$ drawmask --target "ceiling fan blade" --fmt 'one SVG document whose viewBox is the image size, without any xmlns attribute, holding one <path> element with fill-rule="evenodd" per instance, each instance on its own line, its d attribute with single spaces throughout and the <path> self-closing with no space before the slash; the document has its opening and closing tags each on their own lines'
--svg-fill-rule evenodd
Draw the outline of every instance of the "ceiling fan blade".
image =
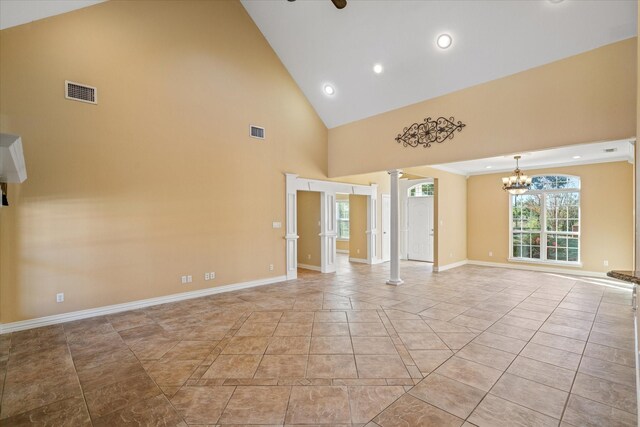
<svg viewBox="0 0 640 427">
<path fill-rule="evenodd" d="M 347 4 L 347 0 L 331 0 L 335 7 L 339 9 L 343 9 Z"/>
</svg>

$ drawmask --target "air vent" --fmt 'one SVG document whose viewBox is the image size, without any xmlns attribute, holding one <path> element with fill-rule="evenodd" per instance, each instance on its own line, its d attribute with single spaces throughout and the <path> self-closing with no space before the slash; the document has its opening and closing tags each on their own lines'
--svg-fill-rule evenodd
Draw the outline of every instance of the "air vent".
<svg viewBox="0 0 640 427">
<path fill-rule="evenodd" d="M 250 125 L 250 136 L 254 138 L 261 139 L 265 139 L 265 129 L 261 127 Z"/>
<path fill-rule="evenodd" d="M 97 104 L 97 89 L 93 87 L 82 84 L 69 81 L 65 81 L 65 98 L 69 99 L 88 103 Z"/>
<path fill-rule="evenodd" d="M 603 150 L 605 153 L 612 153 L 617 151 L 617 148 L 607 148 Z"/>
</svg>

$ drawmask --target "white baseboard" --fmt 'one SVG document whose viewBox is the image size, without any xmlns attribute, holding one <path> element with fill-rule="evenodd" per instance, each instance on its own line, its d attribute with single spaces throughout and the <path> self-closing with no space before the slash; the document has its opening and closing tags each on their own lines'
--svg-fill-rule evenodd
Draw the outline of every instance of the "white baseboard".
<svg viewBox="0 0 640 427">
<path fill-rule="evenodd" d="M 349 260 L 350 262 L 359 263 L 363 263 L 368 264 L 368 260 L 366 259 L 354 258 L 350 257 Z"/>
<path fill-rule="evenodd" d="M 348 254 L 349 252 L 349 250 L 340 249 L 336 249 L 336 252 L 339 253 Z"/>
<path fill-rule="evenodd" d="M 297 267 L 301 268 L 316 271 L 320 272 L 322 267 L 310 265 L 298 263 Z"/>
<path fill-rule="evenodd" d="M 601 277 L 607 277 L 606 273 L 600 272 L 588 271 L 571 268 L 566 269 L 526 264 L 518 264 L 490 262 L 473 260 L 468 260 L 466 264 L 474 265 L 492 267 L 514 269 L 521 270 L 538 271 L 551 273 L 555 273 L 578 276 Z"/>
<path fill-rule="evenodd" d="M 199 290 L 140 300 L 119 304 L 43 317 L 10 323 L 0 324 L 0 335 L 13 332 L 88 318 L 92 317 L 105 315 L 162 304 L 196 298 L 221 293 L 239 290 L 286 281 L 286 275 L 269 278 L 261 279 Z"/>
<path fill-rule="evenodd" d="M 470 262 L 467 260 L 463 260 L 458 262 L 457 262 L 440 266 L 434 266 L 433 271 L 436 272 L 440 272 L 448 270 L 465 265 Z"/>
</svg>

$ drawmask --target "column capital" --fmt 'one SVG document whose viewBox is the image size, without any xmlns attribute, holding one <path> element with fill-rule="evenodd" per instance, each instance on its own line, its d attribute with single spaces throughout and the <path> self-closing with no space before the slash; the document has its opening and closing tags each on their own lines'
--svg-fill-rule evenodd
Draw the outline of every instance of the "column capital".
<svg viewBox="0 0 640 427">
<path fill-rule="evenodd" d="M 402 174 L 404 172 L 400 169 L 392 169 L 387 171 L 389 175 L 394 175 L 398 176 Z"/>
</svg>

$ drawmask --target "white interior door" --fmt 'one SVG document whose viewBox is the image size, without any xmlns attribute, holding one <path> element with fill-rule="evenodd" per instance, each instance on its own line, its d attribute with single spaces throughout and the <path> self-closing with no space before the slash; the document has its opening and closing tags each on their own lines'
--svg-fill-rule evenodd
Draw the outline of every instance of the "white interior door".
<svg viewBox="0 0 640 427">
<path fill-rule="evenodd" d="M 411 260 L 433 262 L 433 197 L 428 196 L 426 197 L 410 197 L 408 200 L 408 213 L 407 217 L 408 221 L 407 227 L 408 231 L 407 252 L 407 258 Z"/>
<path fill-rule="evenodd" d="M 384 194 L 382 196 L 381 215 L 381 219 L 382 223 L 381 225 L 382 231 L 381 254 L 381 260 L 386 262 L 390 260 L 390 195 Z"/>
</svg>

